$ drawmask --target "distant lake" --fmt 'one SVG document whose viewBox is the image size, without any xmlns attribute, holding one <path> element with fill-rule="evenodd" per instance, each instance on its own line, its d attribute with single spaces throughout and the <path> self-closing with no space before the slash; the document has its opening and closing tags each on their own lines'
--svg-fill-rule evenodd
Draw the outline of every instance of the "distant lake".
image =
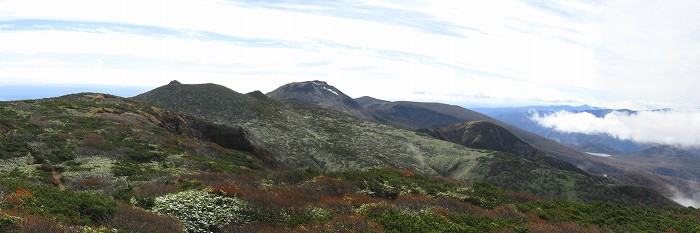
<svg viewBox="0 0 700 233">
<path fill-rule="evenodd" d="M 585 152 L 591 155 L 602 157 L 609 157 L 612 155 L 601 153 L 599 153 Z"/>
</svg>

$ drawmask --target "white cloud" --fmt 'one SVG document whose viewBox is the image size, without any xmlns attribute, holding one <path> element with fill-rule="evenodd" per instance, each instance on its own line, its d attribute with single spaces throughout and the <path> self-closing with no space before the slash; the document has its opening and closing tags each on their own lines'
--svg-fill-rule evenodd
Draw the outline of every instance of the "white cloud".
<svg viewBox="0 0 700 233">
<path fill-rule="evenodd" d="M 563 103 L 570 104 L 648 103 L 689 105 L 700 101 L 692 87 L 700 85 L 696 80 L 698 36 L 694 29 L 700 27 L 700 16 L 691 13 L 700 8 L 694 1 L 676 1 L 660 4 L 639 4 L 632 2 L 591 3 L 571 1 L 537 2 L 511 0 L 497 1 L 420 1 L 400 2 L 375 0 L 302 2 L 290 1 L 258 2 L 206 0 L 114 1 L 72 0 L 60 1 L 4 0 L 0 5 L 0 84 L 15 80 L 62 81 L 88 80 L 110 84 L 162 84 L 151 77 L 155 70 L 192 75 L 193 82 L 218 82 L 220 76 L 238 79 L 229 86 L 238 91 L 273 90 L 282 81 L 324 79 L 355 95 L 371 95 L 382 98 L 442 101 L 456 103 L 480 101 L 465 96 L 489 96 L 488 100 L 506 105 Z M 97 69 L 128 73 L 135 76 L 114 80 L 91 77 Z M 394 86 L 388 94 L 384 88 L 366 88 L 368 82 Z M 76 76 L 41 76 L 55 71 Z M 299 66 L 329 60 L 327 66 Z M 41 26 L 29 27 L 31 20 L 42 20 Z M 411 95 L 419 90 L 433 95 Z M 251 84 L 242 88 L 238 83 Z"/>
<path fill-rule="evenodd" d="M 537 114 L 533 114 L 531 118 L 544 127 L 549 127 L 561 132 L 573 133 L 596 134 L 606 134 L 624 140 L 631 140 L 636 142 L 675 145 L 687 147 L 696 147 L 700 146 L 700 125 L 700 111 L 696 110 L 690 110 L 686 111 L 678 110 L 669 110 L 667 111 L 641 111 L 637 113 L 629 114 L 625 112 L 616 111 L 599 118 L 590 113 L 585 112 L 575 113 L 563 111 L 547 115 L 541 116 Z"/>
<path fill-rule="evenodd" d="M 606 78 L 600 84 L 599 88 L 609 94 L 609 99 L 622 101 L 627 100 L 654 102 L 681 103 L 688 105 L 696 105 L 700 100 L 696 87 L 700 85 L 700 81 L 696 74 L 700 73 L 700 69 L 697 65 L 700 59 L 697 55 L 700 51 L 700 15 L 696 14 L 700 6 L 700 1 L 670 1 L 666 2 L 648 1 L 609 1 L 601 10 L 600 28 L 603 35 L 599 44 L 596 48 L 599 58 L 603 64 L 600 68 L 600 74 Z"/>
<path fill-rule="evenodd" d="M 698 193 L 699 188 L 698 183 L 690 181 L 687 184 L 687 189 L 691 193 L 685 193 L 681 191 L 677 187 L 671 186 L 667 187 L 669 191 L 673 193 L 670 199 L 683 206 L 689 207 L 700 208 L 700 193 Z"/>
<path fill-rule="evenodd" d="M 693 198 L 685 196 L 681 194 L 675 194 L 671 199 L 677 203 L 683 206 L 689 207 L 700 208 L 700 202 L 698 198 Z"/>
</svg>

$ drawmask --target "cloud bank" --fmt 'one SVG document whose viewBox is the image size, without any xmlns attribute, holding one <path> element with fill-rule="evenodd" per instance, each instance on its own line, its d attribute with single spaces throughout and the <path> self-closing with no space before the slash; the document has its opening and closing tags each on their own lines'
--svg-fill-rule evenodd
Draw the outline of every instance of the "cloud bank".
<svg viewBox="0 0 700 233">
<path fill-rule="evenodd" d="M 536 113 L 531 116 L 532 120 L 545 127 L 552 128 L 561 132 L 572 133 L 595 134 L 606 134 L 613 137 L 624 140 L 630 140 L 641 143 L 647 143 L 664 144 L 688 147 L 700 147 L 700 110 L 669 110 L 667 111 L 642 111 L 635 113 L 628 113 L 616 111 L 608 114 L 601 118 L 595 117 L 592 113 L 583 112 L 577 113 L 562 111 L 547 115 L 540 115 Z"/>
</svg>

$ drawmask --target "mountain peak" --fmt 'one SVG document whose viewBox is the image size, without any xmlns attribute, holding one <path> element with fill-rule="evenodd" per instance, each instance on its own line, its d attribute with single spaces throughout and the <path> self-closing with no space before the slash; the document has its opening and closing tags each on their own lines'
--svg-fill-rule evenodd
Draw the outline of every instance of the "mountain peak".
<svg viewBox="0 0 700 233">
<path fill-rule="evenodd" d="M 314 80 L 315 81 L 296 82 L 287 84 L 280 87 L 271 92 L 267 93 L 266 95 L 271 98 L 284 101 L 297 103 L 305 105 L 321 107 L 338 111 L 351 115 L 366 119 L 370 118 L 366 110 L 353 99 L 342 92 L 333 86 L 324 81 Z"/>
<path fill-rule="evenodd" d="M 168 85 L 181 85 L 181 83 L 179 81 L 175 80 L 171 81 Z"/>
<path fill-rule="evenodd" d="M 376 107 L 381 106 L 381 105 L 390 102 L 388 101 L 387 101 L 375 98 L 368 96 L 362 96 L 364 97 L 356 98 L 355 101 L 363 107 L 369 110 L 371 110 Z"/>
<path fill-rule="evenodd" d="M 281 95 L 282 93 L 278 90 L 282 87 L 284 92 L 288 92 L 284 94 L 297 93 L 304 93 L 312 95 L 326 95 L 331 94 L 337 96 L 341 96 L 342 92 L 325 82 L 326 81 L 313 80 L 315 81 L 296 82 L 287 84 L 283 86 L 272 92 L 268 93 L 268 95 Z M 342 97 L 347 97 L 343 93 Z"/>
</svg>

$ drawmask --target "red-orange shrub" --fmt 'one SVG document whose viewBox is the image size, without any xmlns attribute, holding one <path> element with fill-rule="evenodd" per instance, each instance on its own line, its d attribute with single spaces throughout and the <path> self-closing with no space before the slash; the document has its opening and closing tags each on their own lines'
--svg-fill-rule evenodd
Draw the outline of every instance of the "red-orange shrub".
<svg viewBox="0 0 700 233">
<path fill-rule="evenodd" d="M 54 171 L 54 167 L 52 165 L 45 163 L 44 163 L 40 165 L 37 169 L 47 172 L 52 172 Z"/>
<path fill-rule="evenodd" d="M 17 224 L 18 230 L 17 232 L 25 233 L 39 233 L 37 232 L 46 233 L 60 233 L 69 232 L 65 228 L 58 224 L 54 218 L 49 216 L 29 215 L 23 217 L 22 221 Z"/>
<path fill-rule="evenodd" d="M 106 145 L 106 143 L 103 136 L 100 135 L 95 133 L 85 133 L 82 143 L 85 146 L 97 148 L 100 148 Z"/>
<path fill-rule="evenodd" d="M 75 136 L 82 136 L 86 134 L 87 132 L 88 134 L 87 130 L 83 129 L 77 129 L 71 132 L 71 134 Z"/>
<path fill-rule="evenodd" d="M 415 172 L 408 170 L 403 170 L 402 173 L 403 176 L 407 177 L 414 176 L 415 174 Z"/>
<path fill-rule="evenodd" d="M 421 195 L 410 194 L 406 195 L 399 195 L 395 201 L 396 206 L 405 209 L 416 210 L 420 210 L 425 209 L 431 207 L 435 205 L 435 201 L 432 197 L 425 195 Z"/>
<path fill-rule="evenodd" d="M 278 192 L 274 197 L 272 201 L 278 202 L 280 206 L 288 207 L 303 207 L 309 204 L 318 201 L 319 197 L 312 193 L 302 192 L 297 191 L 299 190 L 291 189 L 286 189 Z"/>
<path fill-rule="evenodd" d="M 542 199 L 532 194 L 517 192 L 509 192 L 505 194 L 505 197 L 511 200 L 513 200 L 517 202 L 525 202 L 541 200 Z"/>
<path fill-rule="evenodd" d="M 308 231 L 295 231 L 286 227 L 282 226 L 274 226 L 264 223 L 255 222 L 255 223 L 240 224 L 236 223 L 230 223 L 224 226 L 221 230 L 221 232 L 247 232 L 268 233 L 291 232 L 310 232 Z"/>
<path fill-rule="evenodd" d="M 47 180 L 48 178 L 48 183 L 52 185 L 53 187 L 57 187 L 61 185 L 61 182 L 57 177 L 52 175 L 53 176 L 48 177 Z"/>
<path fill-rule="evenodd" d="M 78 185 L 81 188 L 88 188 L 86 189 L 101 187 L 105 186 L 107 183 L 107 181 L 101 178 L 95 177 L 87 179 L 86 179 L 79 182 Z"/>
<path fill-rule="evenodd" d="M 482 215 L 486 214 L 487 210 L 477 206 L 467 203 L 451 197 L 440 196 L 435 198 L 435 205 L 449 210 L 456 213 L 472 214 L 477 215 Z"/>
<path fill-rule="evenodd" d="M 163 138 L 165 139 L 159 141 L 159 144 L 167 148 L 177 148 L 177 143 L 173 140 L 167 138 Z"/>
<path fill-rule="evenodd" d="M 2 125 L 0 125 L 0 135 L 4 135 L 8 134 L 11 130 L 10 128 Z"/>
<path fill-rule="evenodd" d="M 4 196 L 5 201 L 15 207 L 23 204 L 24 203 L 24 199 L 33 197 L 33 193 L 32 192 L 28 190 L 23 188 L 19 188 L 13 193 L 8 194 Z"/>
<path fill-rule="evenodd" d="M 351 202 L 350 203 L 353 207 L 358 208 L 363 205 L 365 204 L 372 203 L 378 203 L 384 201 L 383 199 L 372 197 L 362 194 L 348 194 L 344 197 L 347 201 Z"/>
<path fill-rule="evenodd" d="M 596 227 L 592 226 L 582 226 L 574 223 L 566 222 L 531 222 L 526 226 L 534 233 L 558 233 L 556 232 L 565 233 L 592 233 L 605 232 L 600 229 Z"/>
<path fill-rule="evenodd" d="M 345 214 L 351 214 L 353 209 L 349 202 L 345 198 L 341 197 L 321 197 L 318 205 L 319 207 L 333 211 L 334 213 Z"/>
<path fill-rule="evenodd" d="M 70 134 L 64 133 L 57 133 L 56 136 L 58 139 L 65 140 L 69 139 L 71 136 Z"/>
<path fill-rule="evenodd" d="M 240 174 L 236 175 L 233 179 L 233 183 L 237 184 L 238 186 L 245 187 L 253 187 L 257 186 L 260 180 L 262 179 L 260 173 L 243 173 L 245 174 Z"/>
<path fill-rule="evenodd" d="M 312 226 L 308 228 L 307 232 L 384 232 L 384 229 L 380 225 L 363 215 L 359 214 L 352 215 L 343 215 L 337 216 L 328 222 L 324 224 L 319 224 Z"/>
<path fill-rule="evenodd" d="M 112 219 L 107 222 L 107 224 L 110 228 L 114 228 L 120 230 L 120 232 L 148 232 L 159 233 L 184 232 L 184 226 L 177 220 L 171 217 L 157 214 L 140 209 L 124 203 L 117 203 L 117 213 Z"/>
<path fill-rule="evenodd" d="M 218 154 L 222 154 L 227 152 L 227 149 L 223 147 L 216 143 L 209 143 L 208 145 L 210 149 L 217 152 Z"/>
<path fill-rule="evenodd" d="M 504 205 L 502 205 L 495 208 L 491 211 L 488 212 L 487 216 L 494 218 L 509 219 L 514 219 L 525 218 L 526 216 L 525 214 L 520 212 L 515 206 L 508 204 Z"/>
<path fill-rule="evenodd" d="M 243 197 L 247 194 L 241 189 L 235 186 L 227 185 L 218 185 L 213 187 L 212 186 L 213 191 L 220 194 L 224 196 L 233 197 Z"/>
<path fill-rule="evenodd" d="M 7 209 L 2 209 L 4 210 L 0 210 L 0 217 L 3 214 L 11 216 L 13 216 L 17 217 L 22 215 L 22 214 L 19 209 L 15 209 L 11 210 Z"/>
<path fill-rule="evenodd" d="M 305 183 L 303 186 L 309 189 L 309 191 L 314 193 L 320 196 L 330 196 L 341 197 L 348 193 L 354 193 L 358 190 L 354 183 L 330 177 L 324 176 L 317 176 L 319 177 L 314 177 L 313 182 Z"/>
<path fill-rule="evenodd" d="M 179 187 L 175 185 L 164 184 L 160 183 L 150 183 L 152 184 L 147 184 L 139 187 L 134 190 L 134 195 L 138 197 L 155 197 L 164 195 L 175 192 L 177 191 Z"/>
<path fill-rule="evenodd" d="M 444 217 L 446 217 L 453 212 L 443 207 L 435 207 L 430 211 L 437 215 Z"/>
<path fill-rule="evenodd" d="M 189 141 L 180 141 L 179 144 L 181 146 L 188 149 L 193 150 L 197 149 L 199 146 L 199 144 L 195 142 Z"/>
<path fill-rule="evenodd" d="M 217 172 L 210 172 L 206 173 L 200 173 L 194 174 L 184 175 L 179 178 L 181 180 L 196 180 L 200 181 L 202 185 L 211 187 L 215 186 L 224 185 L 230 185 L 233 181 L 237 180 L 238 175 L 229 173 Z"/>
<path fill-rule="evenodd" d="M 459 186 L 466 186 L 467 184 L 463 181 L 457 180 L 453 178 L 446 177 L 440 176 L 436 176 L 431 178 L 434 179 L 438 181 L 439 182 L 443 182 L 450 183 Z"/>
</svg>

